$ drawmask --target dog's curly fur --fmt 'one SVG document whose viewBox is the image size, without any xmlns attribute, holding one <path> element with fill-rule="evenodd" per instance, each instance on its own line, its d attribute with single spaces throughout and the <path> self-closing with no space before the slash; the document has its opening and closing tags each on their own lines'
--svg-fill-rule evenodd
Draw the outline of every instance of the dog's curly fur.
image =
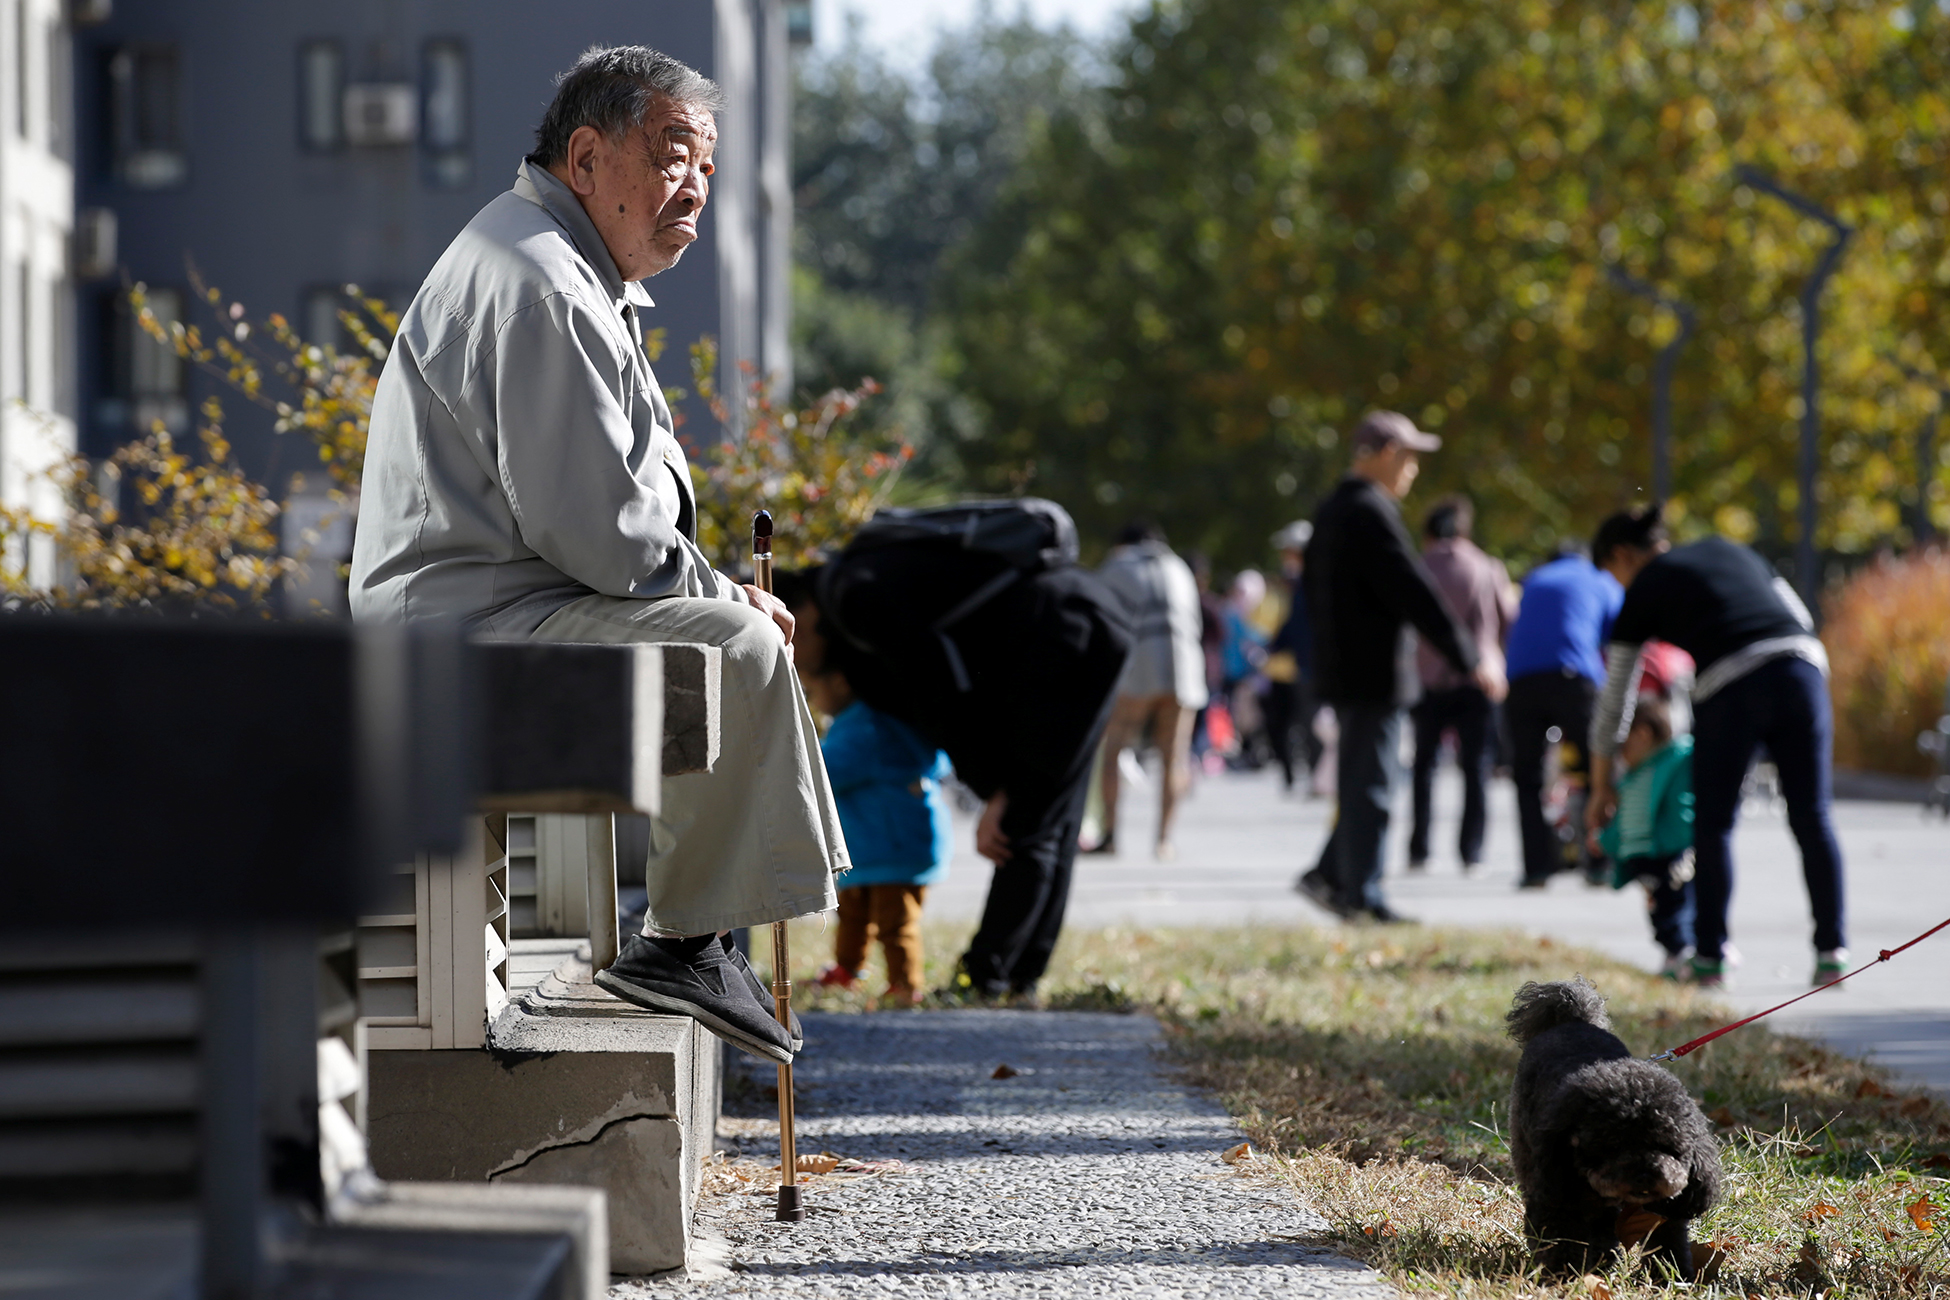
<svg viewBox="0 0 1950 1300">
<path fill-rule="evenodd" d="M 1621 1248 L 1621 1219 L 1631 1215 L 1627 1236 L 1642 1236 L 1645 1212 L 1661 1220 L 1645 1240 L 1649 1259 L 1666 1261 L 1683 1279 L 1693 1275 L 1688 1226 L 1716 1202 L 1722 1181 L 1719 1153 L 1711 1125 L 1675 1076 L 1652 1062 L 1634 1059 L 1622 1041 L 1611 1032 L 1602 996 L 1581 977 L 1571 982 L 1525 983 L 1506 1018 L 1509 1035 L 1524 1045 L 1510 1101 L 1510 1148 L 1525 1206 L 1526 1228 L 1535 1258 L 1547 1274 L 1582 1273 Z"/>
</svg>

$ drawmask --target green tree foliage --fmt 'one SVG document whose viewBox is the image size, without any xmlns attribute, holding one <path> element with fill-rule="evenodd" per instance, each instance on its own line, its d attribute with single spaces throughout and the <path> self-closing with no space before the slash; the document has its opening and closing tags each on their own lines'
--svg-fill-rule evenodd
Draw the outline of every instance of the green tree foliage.
<svg viewBox="0 0 1950 1300">
<path fill-rule="evenodd" d="M 1783 549 L 1792 539 L 1801 340 L 1795 296 L 1827 239 L 1822 228 L 1735 180 L 1737 164 L 1755 164 L 1861 229 L 1826 297 L 1822 546 L 1857 551 L 1903 535 L 1897 489 L 1916 478 L 1910 439 L 1934 395 L 1902 373 L 1950 374 L 1944 295 L 1950 287 L 1950 13 L 1855 0 L 1750 0 L 1713 4 L 1434 0 L 1162 0 L 1135 21 L 1104 94 L 1050 118 L 1023 170 L 957 255 L 946 315 L 988 434 L 962 453 L 981 486 L 1027 485 L 1072 505 L 1086 529 L 1103 532 L 1134 511 L 1162 518 L 1178 541 L 1248 561 L 1280 521 L 1309 511 L 1345 458 L 1344 433 L 1369 405 L 1398 407 L 1450 440 L 1428 463 L 1425 484 L 1471 491 L 1490 542 L 1514 554 L 1534 553 L 1644 492 L 1649 473 L 1650 365 L 1677 323 L 1611 284 L 1616 266 L 1697 307 L 1701 330 L 1682 355 L 1674 399 L 1676 511 L 1691 529 L 1713 527 Z"/>
<path fill-rule="evenodd" d="M 879 389 L 871 378 L 852 390 L 834 389 L 803 406 L 775 402 L 763 377 L 747 371 L 730 396 L 741 404 L 740 434 L 728 434 L 730 407 L 717 385 L 718 352 L 715 339 L 707 335 L 689 350 L 694 388 L 719 424 L 721 434 L 690 467 L 698 508 L 698 542 L 715 567 L 728 574 L 751 569 L 751 520 L 758 509 L 770 510 L 777 530 L 778 555 L 788 566 L 801 563 L 818 551 L 836 549 L 884 504 L 913 453 L 911 446 L 861 425 L 856 417 Z"/>
<path fill-rule="evenodd" d="M 931 474 L 952 476 L 954 436 L 974 429 L 972 415 L 952 386 L 944 328 L 934 313 L 939 268 L 946 251 L 968 238 L 1002 186 L 1020 165 L 1041 123 L 1087 88 L 1089 62 L 1086 48 L 1073 34 L 983 16 L 965 31 L 941 42 L 923 69 L 911 75 L 855 40 L 831 56 L 808 55 L 797 65 L 793 152 L 795 209 L 794 354 L 797 387 L 805 394 L 855 387 L 863 375 L 879 379 L 886 391 L 861 413 L 866 424 L 912 437 L 924 446 Z"/>
</svg>

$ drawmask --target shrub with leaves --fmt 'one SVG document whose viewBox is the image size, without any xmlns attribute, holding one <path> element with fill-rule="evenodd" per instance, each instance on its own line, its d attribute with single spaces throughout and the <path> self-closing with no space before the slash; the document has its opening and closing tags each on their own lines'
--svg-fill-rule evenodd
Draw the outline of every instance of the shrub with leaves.
<svg viewBox="0 0 1950 1300">
<path fill-rule="evenodd" d="M 886 433 L 861 429 L 855 420 L 863 403 L 881 390 L 870 377 L 852 389 L 833 389 L 803 408 L 779 405 L 769 394 L 767 382 L 749 365 L 741 367 L 742 434 L 734 431 L 727 402 L 715 383 L 716 342 L 707 336 L 691 348 L 693 383 L 724 431 L 717 442 L 705 448 L 691 469 L 698 502 L 700 546 L 718 569 L 734 573 L 749 566 L 749 522 L 758 509 L 772 511 L 784 563 L 842 543 L 882 505 L 914 452 L 909 443 Z"/>
<path fill-rule="evenodd" d="M 264 608 L 277 581 L 298 569 L 299 558 L 279 555 L 278 501 L 236 464 L 222 431 L 223 407 L 214 396 L 201 406 L 200 454 L 158 425 L 97 466 L 76 456 L 49 471 L 69 507 L 64 520 L 43 520 L 23 511 L 0 511 L 0 590 L 13 604 L 45 608 Z M 253 321 L 241 302 L 229 301 L 190 267 L 190 280 L 211 318 L 209 326 L 158 318 L 143 284 L 132 285 L 128 295 L 138 323 L 156 342 L 274 415 L 278 433 L 299 432 L 309 437 L 344 509 L 359 485 L 378 366 L 387 355 L 399 318 L 384 302 L 347 284 L 340 320 L 355 345 L 348 351 L 305 341 L 280 314 Z M 34 589 L 26 575 L 27 540 L 50 538 L 61 558 L 62 584 L 52 589 Z"/>
<path fill-rule="evenodd" d="M 303 432 L 316 444 L 318 459 L 339 489 L 356 490 L 362 473 L 368 425 L 380 366 L 386 360 L 400 317 L 381 299 L 365 294 L 355 285 L 343 285 L 344 305 L 337 317 L 354 344 L 349 350 L 304 340 L 279 313 L 254 322 L 241 302 L 229 301 L 191 266 L 189 275 L 197 296 L 210 310 L 213 325 L 208 331 L 193 323 L 160 321 L 148 304 L 146 286 L 137 283 L 129 294 L 140 324 L 154 339 L 275 416 L 277 433 Z"/>
<path fill-rule="evenodd" d="M 1831 685 L 1835 714 L 1835 762 L 1842 767 L 1920 776 L 1931 774 L 1931 760 L 1917 750 L 1916 737 L 1945 712 L 1946 683 L 1950 683 L 1950 553 L 1934 548 L 1904 557 L 1879 560 L 1853 576 L 1826 601 L 1823 637 L 1831 662 Z"/>
<path fill-rule="evenodd" d="M 46 609 L 202 608 L 232 610 L 262 606 L 276 582 L 297 567 L 295 559 L 278 554 L 278 503 L 235 464 L 221 428 L 223 410 L 214 397 L 203 405 L 199 455 L 161 428 L 119 449 L 98 468 L 85 457 L 69 457 L 50 471 L 70 507 L 66 519 L 56 524 L 18 512 L 0 513 L 0 538 L 5 553 L 24 556 L 27 537 L 51 537 L 62 555 L 69 581 L 50 589 L 32 589 L 20 568 L 0 566 L 0 580 L 13 603 Z"/>
</svg>

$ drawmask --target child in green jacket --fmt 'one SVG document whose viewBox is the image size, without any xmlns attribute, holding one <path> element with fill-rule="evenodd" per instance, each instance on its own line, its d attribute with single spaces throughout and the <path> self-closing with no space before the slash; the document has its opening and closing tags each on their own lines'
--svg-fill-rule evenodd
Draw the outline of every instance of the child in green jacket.
<svg viewBox="0 0 1950 1300">
<path fill-rule="evenodd" d="M 1640 695 L 1630 729 L 1619 753 L 1628 769 L 1617 785 L 1617 812 L 1600 837 L 1600 846 L 1614 863 L 1613 888 L 1621 888 L 1635 879 L 1644 884 L 1654 937 L 1667 955 L 1661 972 L 1668 978 L 1681 978 L 1694 943 L 1693 844 L 1694 806 L 1691 778 L 1693 737 L 1673 737 L 1668 703 L 1657 696 Z"/>
</svg>

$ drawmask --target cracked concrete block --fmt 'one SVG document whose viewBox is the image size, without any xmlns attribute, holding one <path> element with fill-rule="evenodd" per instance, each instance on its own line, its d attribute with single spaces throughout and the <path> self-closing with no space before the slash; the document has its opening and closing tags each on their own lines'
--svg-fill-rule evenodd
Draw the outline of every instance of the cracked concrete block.
<svg viewBox="0 0 1950 1300">
<path fill-rule="evenodd" d="M 604 1188 L 611 1205 L 609 1221 L 609 1267 L 612 1273 L 641 1274 L 682 1267 L 686 1258 L 690 1205 L 683 1179 L 686 1166 L 686 1131 L 673 1119 L 640 1117 L 615 1121 L 587 1142 L 544 1148 L 520 1166 L 494 1176 L 492 1184 L 561 1184 Z"/>
<path fill-rule="evenodd" d="M 711 771 L 720 753 L 721 735 L 722 650 L 716 646 L 688 643 L 663 643 L 663 706 L 664 746 L 662 754 L 663 775 L 698 773 Z"/>
<path fill-rule="evenodd" d="M 715 1039 L 690 1019 L 650 1014 L 615 999 L 591 983 L 587 960 L 571 957 L 501 1013 L 485 1050 L 374 1051 L 369 1054 L 368 1131 L 373 1169 L 383 1178 L 445 1181 L 575 1183 L 601 1188 L 607 1195 L 612 1270 L 650 1272 L 682 1265 L 701 1161 L 712 1149 L 721 1092 L 722 1054 Z"/>
</svg>

